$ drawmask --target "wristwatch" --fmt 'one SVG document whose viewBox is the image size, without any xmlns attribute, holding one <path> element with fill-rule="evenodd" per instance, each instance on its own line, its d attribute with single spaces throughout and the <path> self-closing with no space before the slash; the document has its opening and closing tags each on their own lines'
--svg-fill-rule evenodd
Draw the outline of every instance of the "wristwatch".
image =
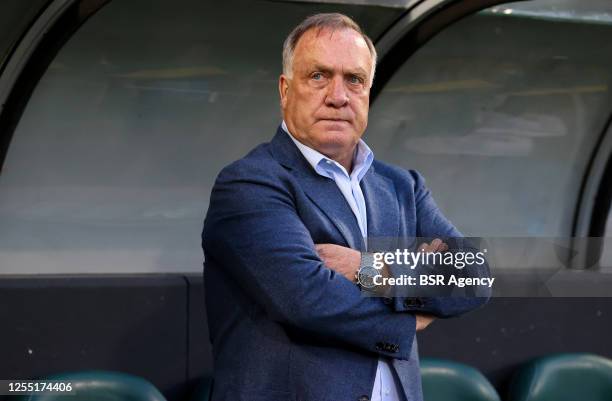
<svg viewBox="0 0 612 401">
<path fill-rule="evenodd" d="M 374 255 L 371 253 L 361 252 L 361 258 L 359 270 L 355 273 L 355 277 L 357 284 L 361 288 L 370 289 L 376 286 L 375 279 L 376 276 L 380 276 L 380 271 L 374 267 Z"/>
</svg>

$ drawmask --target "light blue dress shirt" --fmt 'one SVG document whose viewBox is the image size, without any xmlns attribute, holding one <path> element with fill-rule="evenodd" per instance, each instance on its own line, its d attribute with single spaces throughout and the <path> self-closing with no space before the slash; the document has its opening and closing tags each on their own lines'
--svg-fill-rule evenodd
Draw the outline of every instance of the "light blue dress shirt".
<svg viewBox="0 0 612 401">
<path fill-rule="evenodd" d="M 353 212 L 356 218 L 363 237 L 367 239 L 367 219 L 365 199 L 359 183 L 370 167 L 374 158 L 373 153 L 364 141 L 359 139 L 353 160 L 352 170 L 349 174 L 342 165 L 298 141 L 289 132 L 284 120 L 281 127 L 286 132 L 315 171 L 320 175 L 334 180 Z M 375 380 L 372 392 L 371 401 L 400 401 L 394 374 L 389 362 L 379 357 Z"/>
</svg>

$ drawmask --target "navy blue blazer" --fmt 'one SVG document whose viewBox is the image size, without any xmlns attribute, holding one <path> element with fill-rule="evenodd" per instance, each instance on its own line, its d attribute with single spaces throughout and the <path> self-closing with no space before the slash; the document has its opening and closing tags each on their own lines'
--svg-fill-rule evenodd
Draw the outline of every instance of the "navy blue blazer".
<svg viewBox="0 0 612 401">
<path fill-rule="evenodd" d="M 214 359 L 213 401 L 349 401 L 368 400 L 371 394 L 379 357 L 389 358 L 408 400 L 421 401 L 422 396 L 415 328 L 415 313 L 428 313 L 443 317 L 454 316 L 468 311 L 486 302 L 487 298 L 456 298 L 388 299 L 363 296 L 355 284 L 325 266 L 315 251 L 315 243 L 332 243 L 362 250 L 364 246 L 357 220 L 334 181 L 317 174 L 280 126 L 272 141 L 258 146 L 247 155 L 222 170 L 214 185 L 204 226 L 202 242 L 205 256 L 205 281 L 207 314 Z M 419 174 L 386 164 L 375 160 L 361 182 L 367 206 L 368 235 L 374 237 L 458 237 L 462 236 L 438 209 Z M 488 267 L 477 274 L 488 275 Z"/>
</svg>

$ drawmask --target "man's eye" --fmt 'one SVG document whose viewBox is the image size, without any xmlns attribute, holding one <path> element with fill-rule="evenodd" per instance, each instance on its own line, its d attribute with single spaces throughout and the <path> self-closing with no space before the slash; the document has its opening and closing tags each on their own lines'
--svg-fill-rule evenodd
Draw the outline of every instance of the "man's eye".
<svg viewBox="0 0 612 401">
<path fill-rule="evenodd" d="M 349 78 L 349 82 L 353 84 L 358 84 L 362 83 L 362 79 L 360 77 L 356 76 L 352 76 Z"/>
<path fill-rule="evenodd" d="M 322 74 L 317 72 L 318 73 L 313 73 L 312 75 L 312 79 L 317 80 L 319 80 L 323 78 L 323 75 Z"/>
</svg>

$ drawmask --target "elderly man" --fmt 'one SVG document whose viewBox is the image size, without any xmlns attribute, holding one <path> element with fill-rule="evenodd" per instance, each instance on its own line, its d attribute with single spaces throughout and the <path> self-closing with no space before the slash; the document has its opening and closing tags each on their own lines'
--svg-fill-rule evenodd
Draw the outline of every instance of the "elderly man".
<svg viewBox="0 0 612 401">
<path fill-rule="evenodd" d="M 283 51 L 283 72 L 278 83 L 284 121 L 270 143 L 263 144 L 221 171 L 213 189 L 203 234 L 207 312 L 214 355 L 213 401 L 311 401 L 422 400 L 415 333 L 428 325 L 435 316 L 443 317 L 461 314 L 482 304 L 483 298 L 384 298 L 363 296 L 356 282 L 356 273 L 365 263 L 367 237 L 458 237 L 462 236 L 440 213 L 418 173 L 379 163 L 361 137 L 367 126 L 370 88 L 375 74 L 376 52 L 372 43 L 355 22 L 342 14 L 318 14 L 303 21 L 286 39 Z M 448 245 L 437 239 L 423 246 L 429 251 L 446 250 Z"/>
</svg>

